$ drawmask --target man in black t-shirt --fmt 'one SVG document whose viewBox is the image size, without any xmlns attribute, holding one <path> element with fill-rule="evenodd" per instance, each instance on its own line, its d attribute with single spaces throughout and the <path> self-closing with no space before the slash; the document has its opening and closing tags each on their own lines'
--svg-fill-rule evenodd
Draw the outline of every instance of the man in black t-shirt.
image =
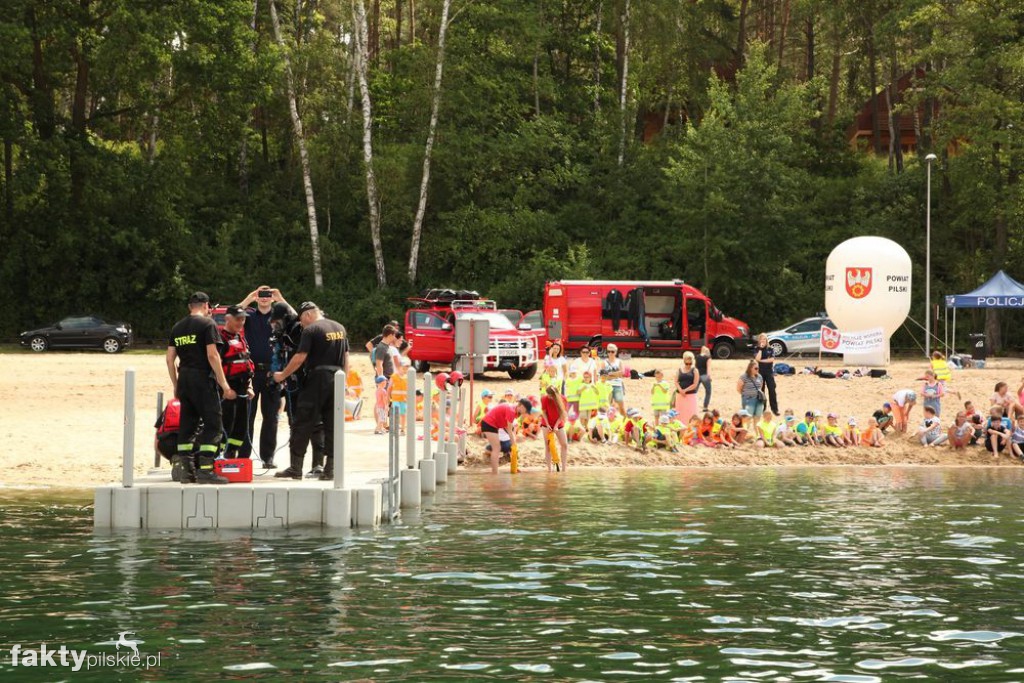
<svg viewBox="0 0 1024 683">
<path fill-rule="evenodd" d="M 345 328 L 337 322 L 325 318 L 315 303 L 307 301 L 301 304 L 299 310 L 299 322 L 303 329 L 296 352 L 283 370 L 274 374 L 274 382 L 282 383 L 305 364 L 306 379 L 297 396 L 290 441 L 290 466 L 274 476 L 281 478 L 301 479 L 304 457 L 314 430 L 322 423 L 327 464 L 319 479 L 333 480 L 334 398 L 335 373 L 339 370 L 348 371 L 348 357 L 349 347 Z"/>
<path fill-rule="evenodd" d="M 175 324 L 171 331 L 165 359 L 175 396 L 180 402 L 180 414 L 177 449 L 177 456 L 184 473 L 184 481 L 190 481 L 194 466 L 191 441 L 201 418 L 203 427 L 195 438 L 198 448 L 198 469 L 195 473 L 195 481 L 199 483 L 227 483 L 226 479 L 215 475 L 213 465 L 222 437 L 221 397 L 218 393 L 218 385 L 227 401 L 238 397 L 229 385 L 223 371 L 218 346 L 220 335 L 210 315 L 209 295 L 197 291 L 188 300 L 190 314 Z"/>
<path fill-rule="evenodd" d="M 374 350 L 374 363 L 376 376 L 382 376 L 389 380 L 394 371 L 394 363 L 391 353 L 391 349 L 396 339 L 396 329 L 389 325 L 385 327 L 381 335 L 381 339 L 376 346 Z"/>
</svg>

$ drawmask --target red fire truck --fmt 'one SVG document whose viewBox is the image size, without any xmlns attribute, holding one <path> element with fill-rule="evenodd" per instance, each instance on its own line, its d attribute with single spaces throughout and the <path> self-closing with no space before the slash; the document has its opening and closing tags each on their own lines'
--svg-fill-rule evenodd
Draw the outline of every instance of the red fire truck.
<svg viewBox="0 0 1024 683">
<path fill-rule="evenodd" d="M 409 354 L 419 372 L 426 372 L 432 363 L 454 367 L 458 360 L 455 353 L 455 320 L 460 319 L 476 319 L 488 321 L 490 330 L 488 347 L 484 361 L 485 371 L 492 370 L 507 372 L 513 380 L 527 380 L 536 377 L 538 361 L 538 337 L 527 324 L 514 325 L 498 308 L 494 301 L 481 299 L 477 292 L 434 289 L 424 292 L 421 297 L 408 299 L 411 306 L 405 316 L 405 333 L 412 345 Z"/>
<path fill-rule="evenodd" d="M 751 346 L 749 326 L 740 320 L 726 316 L 702 292 L 681 280 L 659 281 L 567 280 L 546 283 L 544 299 L 545 336 L 552 341 L 560 339 L 566 351 L 577 349 L 589 343 L 596 337 L 604 344 L 614 342 L 620 349 L 656 354 L 673 355 L 686 350 L 696 351 L 706 343 L 716 358 L 730 358 L 737 348 L 745 349 Z"/>
</svg>

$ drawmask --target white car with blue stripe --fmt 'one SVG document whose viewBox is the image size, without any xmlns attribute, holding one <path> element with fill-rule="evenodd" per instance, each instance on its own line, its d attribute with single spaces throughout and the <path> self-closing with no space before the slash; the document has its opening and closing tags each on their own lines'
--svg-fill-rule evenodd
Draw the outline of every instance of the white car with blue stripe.
<svg viewBox="0 0 1024 683">
<path fill-rule="evenodd" d="M 781 356 L 788 353 L 817 353 L 821 350 L 820 345 L 821 326 L 826 326 L 834 330 L 836 325 L 826 317 L 820 316 L 806 319 L 786 328 L 766 333 L 768 340 L 768 344 L 773 350 L 776 356 Z"/>
</svg>

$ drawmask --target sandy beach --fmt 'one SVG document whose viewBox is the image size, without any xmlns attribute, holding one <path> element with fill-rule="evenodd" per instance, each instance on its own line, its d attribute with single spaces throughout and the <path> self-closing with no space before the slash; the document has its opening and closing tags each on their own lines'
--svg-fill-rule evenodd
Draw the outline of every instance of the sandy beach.
<svg viewBox="0 0 1024 683">
<path fill-rule="evenodd" d="M 135 368 L 137 412 L 135 430 L 136 471 L 142 475 L 151 465 L 157 391 L 169 394 L 170 387 L 162 355 L 136 352 L 114 355 L 84 352 L 0 353 L 0 433 L 6 446 L 0 458 L 0 486 L 86 487 L 120 479 L 123 432 L 124 371 Z M 623 445 L 571 444 L 570 466 L 609 467 L 667 466 L 720 467 L 830 465 L 1017 466 L 1007 455 L 995 460 L 980 446 L 957 454 L 946 448 L 923 448 L 908 436 L 889 436 L 885 448 L 793 448 L 759 451 L 750 446 L 738 449 L 685 448 L 679 455 L 657 450 L 642 454 Z M 853 415 L 863 424 L 867 417 L 896 391 L 905 387 L 919 390 L 926 362 L 898 361 L 889 368 L 891 378 L 821 379 L 810 374 L 778 377 L 780 409 L 791 408 L 799 415 L 808 410 L 833 411 L 845 419 Z M 955 370 L 943 406 L 943 424 L 950 422 L 965 400 L 972 399 L 979 410 L 986 411 L 996 381 L 1007 381 L 1015 391 L 1024 372 L 1024 360 L 991 360 L 985 369 Z M 711 362 L 713 389 L 711 405 L 730 415 L 740 408 L 735 384 L 745 365 L 744 359 Z M 538 381 L 512 382 L 506 375 L 494 373 L 473 384 L 476 398 L 484 387 L 500 395 L 508 388 L 526 396 L 539 394 Z M 626 381 L 626 404 L 641 408 L 649 416 L 651 378 Z M 539 440 L 527 440 L 521 449 L 521 464 L 527 472 L 543 473 L 543 449 Z M 625 364 L 641 372 L 658 366 L 674 377 L 677 359 L 633 358 Z M 467 464 L 471 471 L 484 471 L 483 440 L 470 438 Z M 366 378 L 370 373 L 367 355 L 354 355 L 351 365 Z M 789 359 L 796 368 L 816 364 L 816 357 Z M 914 430 L 922 414 L 919 406 L 911 416 Z M 842 365 L 837 358 L 822 364 L 834 370 Z M 369 410 L 358 427 L 372 427 Z M 381 436 L 380 448 L 386 452 L 386 443 Z"/>
</svg>

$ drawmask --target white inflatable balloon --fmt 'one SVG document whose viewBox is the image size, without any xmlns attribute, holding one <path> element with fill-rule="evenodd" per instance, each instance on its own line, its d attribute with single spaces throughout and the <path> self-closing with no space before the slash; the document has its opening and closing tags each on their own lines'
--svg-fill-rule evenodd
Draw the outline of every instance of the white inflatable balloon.
<svg viewBox="0 0 1024 683">
<path fill-rule="evenodd" d="M 889 361 L 889 338 L 902 325 L 910 311 L 912 264 L 908 252 L 895 242 L 881 237 L 863 236 L 847 240 L 835 247 L 827 259 L 825 283 L 825 306 L 830 318 L 842 333 L 861 332 L 877 328 L 884 329 L 885 342 L 882 351 L 859 353 L 846 353 L 844 359 L 847 364 L 877 366 L 886 366 Z"/>
</svg>

